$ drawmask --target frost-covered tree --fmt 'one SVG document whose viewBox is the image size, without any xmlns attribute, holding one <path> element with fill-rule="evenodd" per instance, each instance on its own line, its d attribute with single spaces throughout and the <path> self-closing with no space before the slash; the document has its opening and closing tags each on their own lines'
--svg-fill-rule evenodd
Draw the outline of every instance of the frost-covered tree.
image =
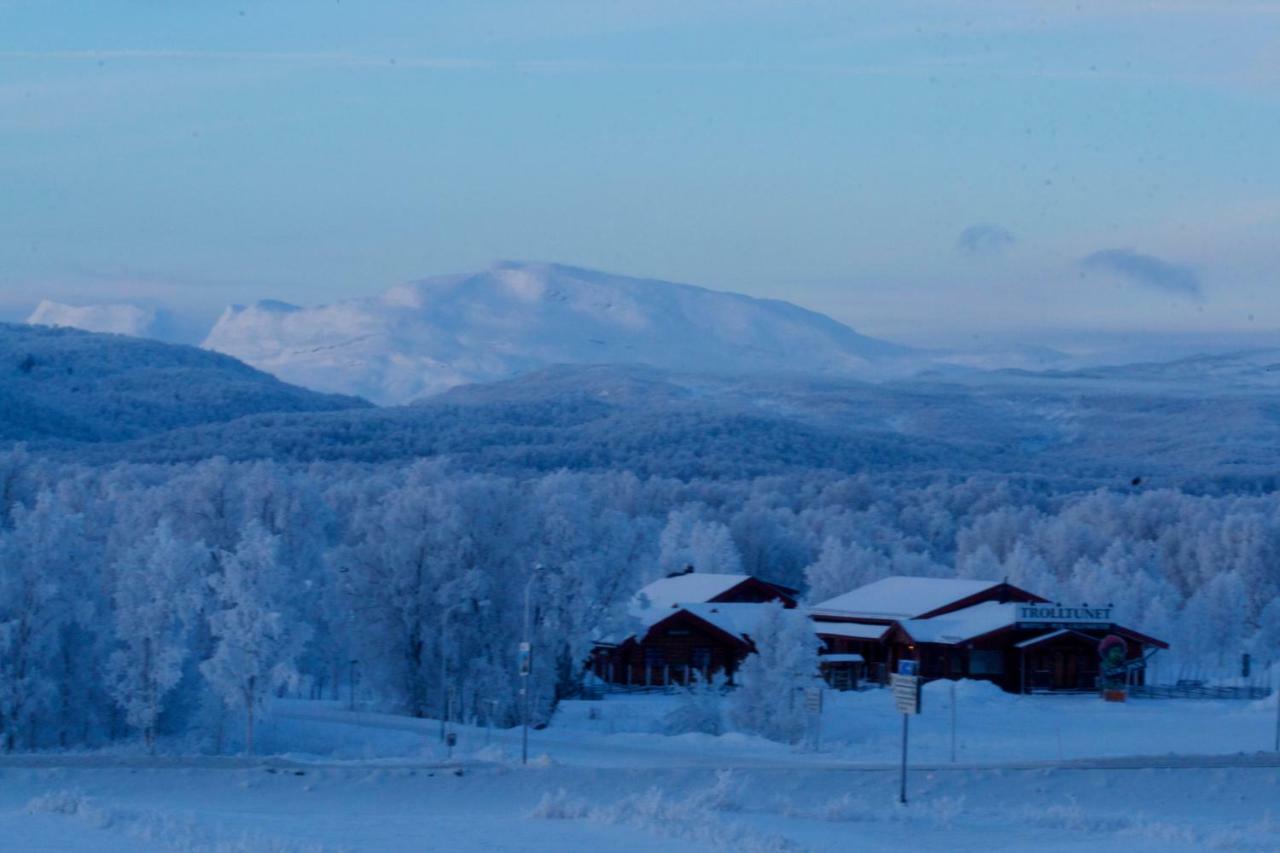
<svg viewBox="0 0 1280 853">
<path fill-rule="evenodd" d="M 82 517 L 68 511 L 52 493 L 44 490 L 30 509 L 18 505 L 13 510 L 13 529 L 0 533 L 0 736 L 7 751 L 21 744 L 32 746 L 39 742 L 42 723 L 53 723 L 59 697 L 69 685 L 65 678 L 69 653 L 66 631 L 77 615 L 76 595 L 88 591 L 84 578 Z"/>
<path fill-rule="evenodd" d="M 1259 659 L 1267 661 L 1280 661 L 1280 596 L 1269 603 L 1260 613 L 1258 619 L 1258 627 L 1252 639 L 1251 647 L 1254 653 Z"/>
<path fill-rule="evenodd" d="M 201 585 L 210 554 L 203 544 L 183 541 L 174 534 L 167 519 L 122 556 L 115 567 L 114 618 L 118 645 L 106 663 L 107 690 L 124 713 L 129 724 L 140 731 L 149 750 L 153 750 L 157 723 L 170 693 L 182 679 L 184 665 L 193 650 L 191 638 L 202 599 Z"/>
<path fill-rule="evenodd" d="M 253 753 L 255 719 L 273 690 L 298 684 L 296 663 L 312 630 L 286 607 L 290 592 L 287 576 L 277 558 L 278 540 L 254 521 L 246 527 L 234 552 L 224 555 L 221 573 L 209 577 L 220 607 L 209 615 L 209 626 L 216 643 L 212 657 L 199 668 L 216 692 L 228 706 L 245 713 L 247 753 Z"/>
<path fill-rule="evenodd" d="M 732 697 L 731 718 L 739 728 L 779 741 L 793 742 L 803 735 L 806 722 L 802 690 L 818 684 L 818 649 L 820 644 L 805 613 L 797 609 L 785 610 L 779 602 L 761 606 L 762 616 L 750 635 L 755 651 L 746 658 L 735 677 L 739 685 Z"/>
<path fill-rule="evenodd" d="M 701 517 L 706 508 L 695 505 L 671 512 L 659 541 L 659 565 L 664 572 L 677 571 L 690 564 L 703 573 L 741 573 L 742 564 L 730 531 L 723 523 Z"/>
<path fill-rule="evenodd" d="M 890 562 L 883 553 L 866 547 L 856 542 L 844 543 L 833 537 L 829 537 L 824 542 L 818 559 L 804 570 L 810 601 L 817 602 L 828 599 L 891 574 Z"/>
<path fill-rule="evenodd" d="M 1233 572 L 1225 572 L 1214 577 L 1190 597 L 1182 613 L 1179 636 L 1185 648 L 1193 657 L 1223 665 L 1230 656 L 1238 655 L 1244 648 L 1246 612 L 1242 612 L 1241 603 L 1245 600 L 1246 592 L 1242 580 Z"/>
</svg>

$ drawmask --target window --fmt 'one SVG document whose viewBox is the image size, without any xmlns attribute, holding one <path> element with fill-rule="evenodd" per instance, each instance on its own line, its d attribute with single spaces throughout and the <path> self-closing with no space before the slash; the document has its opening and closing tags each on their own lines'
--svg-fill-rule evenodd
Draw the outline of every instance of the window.
<svg viewBox="0 0 1280 853">
<path fill-rule="evenodd" d="M 998 675 L 1003 674 L 1004 670 L 1003 652 L 999 651 L 987 651 L 975 650 L 970 652 L 969 671 L 970 675 Z"/>
</svg>

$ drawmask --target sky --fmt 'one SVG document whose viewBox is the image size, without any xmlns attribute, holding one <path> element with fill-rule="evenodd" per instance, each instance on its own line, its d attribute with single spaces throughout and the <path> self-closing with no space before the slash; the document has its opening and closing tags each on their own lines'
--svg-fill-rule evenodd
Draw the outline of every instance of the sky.
<svg viewBox="0 0 1280 853">
<path fill-rule="evenodd" d="M 130 301 L 162 305 L 206 325 L 225 304 L 270 298 L 308 305 L 373 294 L 404 280 L 484 268 L 498 259 L 554 261 L 789 300 L 834 316 L 862 331 L 917 344 L 1009 336 L 1052 343 L 1069 334 L 1271 333 L 1280 328 L 1280 0 L 901 2 L 741 0 L 532 0 L 158 3 L 0 0 L 0 319 L 22 319 L 42 297 L 79 304 Z"/>
</svg>

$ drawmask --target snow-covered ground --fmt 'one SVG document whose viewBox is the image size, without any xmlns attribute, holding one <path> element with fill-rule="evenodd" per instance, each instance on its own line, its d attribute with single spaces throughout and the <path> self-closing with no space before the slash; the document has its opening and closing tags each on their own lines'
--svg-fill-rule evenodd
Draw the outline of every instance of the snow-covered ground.
<svg viewBox="0 0 1280 853">
<path fill-rule="evenodd" d="M 319 702 L 281 702 L 264 726 L 260 743 L 273 755 L 260 759 L 166 755 L 152 759 L 133 752 L 15 755 L 0 760 L 0 848 L 7 850 L 128 850 L 291 851 L 388 850 L 977 850 L 1280 850 L 1280 756 L 1269 751 L 1275 723 L 1275 697 L 1259 702 L 1138 701 L 1111 706 L 1089 696 L 1016 698 L 970 683 L 957 689 L 957 763 L 950 762 L 950 688 L 942 683 L 926 689 L 924 714 L 913 718 L 909 805 L 896 804 L 899 718 L 884 691 L 828 696 L 822 748 L 795 748 L 739 734 L 662 736 L 662 718 L 681 701 L 673 696 L 611 697 L 599 702 L 565 702 L 550 728 L 530 733 L 530 766 L 519 765 L 519 731 L 458 727 L 459 747 L 450 758 L 439 741 L 439 724 Z"/>
</svg>

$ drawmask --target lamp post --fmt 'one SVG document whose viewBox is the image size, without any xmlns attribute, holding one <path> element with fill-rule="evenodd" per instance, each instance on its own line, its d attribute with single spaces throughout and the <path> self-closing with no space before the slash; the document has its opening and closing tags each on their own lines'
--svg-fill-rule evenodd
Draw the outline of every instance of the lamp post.
<svg viewBox="0 0 1280 853">
<path fill-rule="evenodd" d="M 487 702 L 489 706 L 489 712 L 487 716 L 487 721 L 485 743 L 486 748 L 490 745 L 492 738 L 493 726 L 497 708 L 499 704 L 499 700 L 493 699 L 489 699 Z"/>
<path fill-rule="evenodd" d="M 349 696 L 348 711 L 354 711 L 355 703 L 355 688 L 356 668 L 359 662 L 356 658 L 349 661 Z"/>
<path fill-rule="evenodd" d="M 448 718 L 451 710 L 447 699 L 448 691 L 448 650 L 447 646 L 448 634 L 448 621 L 451 611 L 446 608 L 443 613 L 441 621 L 440 661 L 441 679 L 440 677 L 441 714 L 439 734 L 439 738 L 442 743 L 445 741 Z"/>
<path fill-rule="evenodd" d="M 1277 700 L 1276 725 L 1274 751 L 1280 753 L 1280 681 L 1278 681 L 1273 691 Z"/>
<path fill-rule="evenodd" d="M 529 684 L 532 664 L 531 647 L 531 598 L 533 585 L 543 568 L 542 563 L 535 563 L 526 584 L 524 596 L 524 615 L 523 638 L 520 648 L 520 666 L 522 709 L 522 764 L 527 766 L 528 752 L 528 738 L 530 707 L 530 695 Z"/>
</svg>

